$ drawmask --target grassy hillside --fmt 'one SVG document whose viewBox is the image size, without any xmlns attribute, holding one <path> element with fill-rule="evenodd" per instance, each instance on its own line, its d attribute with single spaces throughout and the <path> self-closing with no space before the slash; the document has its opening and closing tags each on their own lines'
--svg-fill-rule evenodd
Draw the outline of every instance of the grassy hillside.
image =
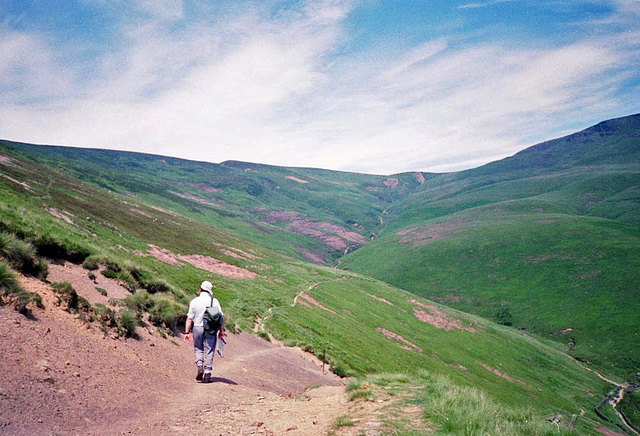
<svg viewBox="0 0 640 436">
<path fill-rule="evenodd" d="M 637 285 L 640 279 L 640 115 L 603 123 L 583 132 L 533 147 L 505 160 L 460 173 L 444 175 L 427 181 L 419 190 L 401 200 L 391 211 L 389 226 L 376 241 L 342 259 L 342 266 L 379 279 L 430 299 L 565 343 L 571 354 L 601 370 L 629 379 L 640 369 L 640 291 Z"/>
<path fill-rule="evenodd" d="M 517 331 L 434 303 L 370 278 L 348 272 L 306 263 L 238 237 L 227 227 L 241 225 L 229 216 L 201 217 L 214 206 L 201 209 L 201 202 L 185 203 L 143 190 L 137 183 L 145 183 L 144 177 L 126 182 L 129 172 L 123 171 L 116 187 L 110 185 L 116 181 L 93 181 L 106 186 L 97 188 L 74 177 L 68 163 L 58 169 L 42 156 L 35 158 L 9 144 L 0 153 L 0 230 L 32 245 L 40 256 L 66 259 L 87 265 L 101 264 L 131 288 L 130 308 L 144 308 L 154 315 L 152 321 L 165 335 L 182 322 L 187 304 L 203 278 L 212 279 L 233 330 L 263 329 L 289 346 L 295 345 L 325 356 L 336 373 L 361 376 L 377 373 L 403 373 L 417 381 L 400 388 L 406 396 L 458 399 L 447 407 L 447 414 L 462 416 L 481 408 L 476 403 L 500 405 L 491 419 L 496 427 L 516 425 L 526 429 L 503 434 L 557 434 L 557 426 L 545 420 L 562 415 L 562 427 L 566 433 L 573 427 L 578 434 L 596 434 L 595 429 L 605 425 L 594 415 L 593 408 L 612 387 L 563 353 L 553 342 L 541 341 Z M 342 175 L 324 182 L 326 186 L 347 185 L 337 198 L 346 206 L 351 201 L 365 209 L 359 213 L 379 212 L 360 197 L 351 199 L 350 195 L 387 180 L 371 176 Z M 434 416 L 442 413 L 441 405 L 422 400 L 420 404 L 425 416 L 439 422 Z M 471 424 L 462 419 L 455 424 L 436 424 L 454 433 L 468 432 Z M 322 181 L 323 172 L 299 170 L 295 177 Z M 399 177 L 396 188 L 412 190 L 413 176 Z M 320 213 L 320 206 L 302 205 L 298 211 Z M 216 265 L 218 273 L 204 271 L 203 259 Z M 327 198 L 325 217 L 336 216 Z M 529 421 L 536 422 L 536 433 L 526 430 Z M 118 301 L 110 309 L 123 313 Z M 120 192 L 125 183 L 135 192 Z M 118 172 L 104 162 L 107 171 Z M 2 300 L 12 297 L 4 291 Z"/>
<path fill-rule="evenodd" d="M 59 147 L 47 147 L 5 142 L 0 143 L 5 150 L 36 162 L 50 166 L 67 175 L 117 193 L 142 200 L 148 204 L 175 211 L 200 222 L 288 255 L 321 263 L 331 263 L 345 252 L 364 245 L 380 222 L 380 216 L 385 208 L 384 196 L 393 190 L 384 185 L 385 177 L 298 168 L 283 168 L 239 162 L 212 164 L 134 153 Z"/>
</svg>

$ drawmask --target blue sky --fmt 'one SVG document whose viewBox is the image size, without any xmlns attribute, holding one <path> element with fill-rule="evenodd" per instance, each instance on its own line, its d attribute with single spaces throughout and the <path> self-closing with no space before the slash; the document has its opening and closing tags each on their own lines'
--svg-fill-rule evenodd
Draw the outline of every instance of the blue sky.
<svg viewBox="0 0 640 436">
<path fill-rule="evenodd" d="M 138 151 L 212 162 L 238 160 L 288 166 L 303 166 L 382 174 L 412 171 L 450 172 L 473 167 L 508 156 L 535 143 L 577 131 L 603 120 L 640 112 L 640 0 L 555 1 L 483 0 L 450 1 L 352 0 L 285 1 L 213 0 L 5 0 L 0 3 L 0 138 L 26 142 Z"/>
</svg>

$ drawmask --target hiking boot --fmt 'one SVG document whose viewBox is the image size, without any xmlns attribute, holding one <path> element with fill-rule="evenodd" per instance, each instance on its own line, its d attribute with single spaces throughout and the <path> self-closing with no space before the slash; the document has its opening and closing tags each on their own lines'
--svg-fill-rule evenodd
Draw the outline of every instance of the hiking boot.
<svg viewBox="0 0 640 436">
<path fill-rule="evenodd" d="M 198 369 L 196 377 L 196 381 L 200 381 L 203 379 L 204 369 L 200 366 L 198 366 Z"/>
<path fill-rule="evenodd" d="M 202 380 L 202 383 L 212 383 L 213 381 L 211 374 L 212 373 L 205 373 Z"/>
</svg>

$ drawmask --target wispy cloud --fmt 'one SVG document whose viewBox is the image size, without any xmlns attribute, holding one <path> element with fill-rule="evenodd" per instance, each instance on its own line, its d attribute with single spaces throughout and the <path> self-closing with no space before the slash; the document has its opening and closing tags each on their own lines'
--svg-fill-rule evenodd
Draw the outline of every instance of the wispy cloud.
<svg viewBox="0 0 640 436">
<path fill-rule="evenodd" d="M 498 4 L 512 2 L 516 0 L 491 0 L 489 1 L 469 3 L 462 5 L 458 6 L 459 9 L 473 9 L 489 7 Z"/>
<path fill-rule="evenodd" d="M 97 58 L 96 74 L 78 80 L 79 65 L 61 62 L 65 48 L 56 48 L 35 35 L 7 32 L 0 40 L 0 89 L 9 90 L 0 109 L 0 137 L 33 142 L 135 150 L 216 162 L 233 159 L 294 166 L 310 166 L 387 174 L 407 170 L 449 171 L 475 166 L 510 154 L 547 136 L 634 106 L 636 99 L 620 93 L 621 85 L 635 76 L 638 48 L 629 30 L 561 45 L 519 47 L 491 41 L 462 45 L 445 36 L 391 52 L 360 53 L 358 57 L 344 55 L 343 49 L 350 39 L 344 23 L 356 4 L 350 1 L 306 2 L 293 8 L 277 10 L 258 4 L 226 19 L 169 27 L 184 21 L 180 2 L 145 3 L 140 11 L 152 18 L 120 24 L 122 42 Z M 26 49 L 35 55 L 25 60 L 16 55 Z M 630 2 L 621 2 L 621 8 L 635 8 Z"/>
</svg>

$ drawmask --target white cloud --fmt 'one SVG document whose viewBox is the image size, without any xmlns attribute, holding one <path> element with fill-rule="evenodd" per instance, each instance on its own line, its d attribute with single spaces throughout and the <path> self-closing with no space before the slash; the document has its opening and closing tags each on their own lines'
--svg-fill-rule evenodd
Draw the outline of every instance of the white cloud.
<svg viewBox="0 0 640 436">
<path fill-rule="evenodd" d="M 100 76 L 73 85 L 74 66 L 57 63 L 56 51 L 40 39 L 24 35 L 0 40 L 0 70 L 0 86 L 9 87 L 17 80 L 11 69 L 26 46 L 37 55 L 27 64 L 23 97 L 34 96 L 49 101 L 27 105 L 14 97 L 0 108 L 0 137 L 23 141 L 134 150 L 216 162 L 231 159 L 292 166 L 310 166 L 387 174 L 409 170 L 447 171 L 467 168 L 506 156 L 569 125 L 592 120 L 593 115 L 611 113 L 626 103 L 616 100 L 620 83 L 629 76 L 628 53 L 633 37 L 624 45 L 618 35 L 556 47 L 518 49 L 487 42 L 456 49 L 444 38 L 393 53 L 385 52 L 357 58 L 335 57 L 346 37 L 342 23 L 354 4 L 340 1 L 309 2 L 298 8 L 271 15 L 257 8 L 212 25 L 200 24 L 171 32 L 165 31 L 164 20 L 179 20 L 178 2 L 158 3 L 152 21 L 122 27 L 130 44 L 101 58 Z M 47 84 L 56 83 L 52 76 L 57 76 L 65 95 L 48 92 Z"/>
<path fill-rule="evenodd" d="M 71 78 L 69 72 L 59 65 L 37 37 L 25 33 L 7 31 L 0 34 L 0 102 L 29 102 L 35 99 L 61 97 L 70 90 Z"/>
</svg>

